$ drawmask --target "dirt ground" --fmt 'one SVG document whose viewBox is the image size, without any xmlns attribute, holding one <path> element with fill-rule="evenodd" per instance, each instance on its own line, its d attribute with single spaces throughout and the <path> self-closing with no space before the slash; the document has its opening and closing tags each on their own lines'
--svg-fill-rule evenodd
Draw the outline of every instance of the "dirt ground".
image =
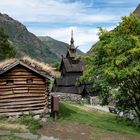
<svg viewBox="0 0 140 140">
<path fill-rule="evenodd" d="M 43 123 L 42 122 L 43 126 L 38 132 L 39 134 L 44 135 L 51 137 L 58 138 L 61 140 L 140 140 L 140 136 L 132 136 L 130 135 L 117 133 L 113 132 L 105 133 L 101 133 L 101 134 L 91 127 L 83 124 L 75 123 L 77 122 L 60 121 L 61 122 L 57 121 L 55 122 L 51 122 Z"/>
<path fill-rule="evenodd" d="M 42 127 L 39 131 L 38 130 L 39 134 L 46 135 L 50 137 L 60 138 L 58 139 L 63 140 L 90 140 L 91 134 L 92 136 L 92 131 L 93 129 L 91 127 L 81 124 L 70 122 L 63 121 L 59 122 L 48 122 L 45 124 L 43 124 L 43 129 Z"/>
</svg>

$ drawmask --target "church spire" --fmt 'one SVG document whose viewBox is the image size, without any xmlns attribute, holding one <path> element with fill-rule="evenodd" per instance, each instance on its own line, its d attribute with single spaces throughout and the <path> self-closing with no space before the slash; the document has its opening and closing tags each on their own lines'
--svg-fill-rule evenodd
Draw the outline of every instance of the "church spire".
<svg viewBox="0 0 140 140">
<path fill-rule="evenodd" d="M 70 45 L 71 45 L 75 46 L 74 45 L 73 33 L 73 29 L 71 32 L 71 38 Z"/>
<path fill-rule="evenodd" d="M 73 29 L 71 32 L 71 38 L 69 47 L 67 53 L 66 57 L 72 58 L 76 57 L 76 49 L 74 45 L 73 33 Z"/>
</svg>

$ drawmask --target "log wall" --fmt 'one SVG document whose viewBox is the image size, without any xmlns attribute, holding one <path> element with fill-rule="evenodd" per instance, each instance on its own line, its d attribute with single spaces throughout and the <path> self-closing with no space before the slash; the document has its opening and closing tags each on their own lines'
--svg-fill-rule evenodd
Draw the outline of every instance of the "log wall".
<svg viewBox="0 0 140 140">
<path fill-rule="evenodd" d="M 39 111 L 43 111 L 48 112 L 48 107 L 50 106 L 49 95 L 49 89 L 47 79 L 33 72 L 22 66 L 17 66 L 13 69 L 12 69 L 1 76 L 0 77 L 0 115 L 8 115 L 8 114 L 12 115 L 23 113 L 27 111 L 32 111 L 30 112 Z M 6 81 L 8 80 L 13 80 L 13 85 L 7 85 Z M 33 81 L 33 83 L 32 84 L 28 84 L 27 81 L 27 79 L 32 79 Z"/>
</svg>

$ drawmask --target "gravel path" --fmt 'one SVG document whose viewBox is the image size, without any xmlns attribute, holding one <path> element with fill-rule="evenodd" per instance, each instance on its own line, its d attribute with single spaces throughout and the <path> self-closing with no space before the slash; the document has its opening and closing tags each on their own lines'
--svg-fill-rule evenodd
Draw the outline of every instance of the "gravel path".
<svg viewBox="0 0 140 140">
<path fill-rule="evenodd" d="M 109 112 L 109 108 L 107 106 L 95 105 L 89 105 L 85 104 L 87 105 L 83 105 L 89 108 L 92 108 L 97 109 L 102 111 Z"/>
</svg>

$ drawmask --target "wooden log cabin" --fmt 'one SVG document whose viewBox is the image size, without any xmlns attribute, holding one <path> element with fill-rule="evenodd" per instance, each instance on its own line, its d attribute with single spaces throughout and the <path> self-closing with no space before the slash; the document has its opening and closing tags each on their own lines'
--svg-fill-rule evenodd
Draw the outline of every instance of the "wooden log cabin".
<svg viewBox="0 0 140 140">
<path fill-rule="evenodd" d="M 26 62 L 28 61 L 18 60 L 10 60 L 9 63 L 1 62 L 0 65 L 0 115 L 7 115 L 5 116 L 16 115 L 21 114 L 27 112 L 39 113 L 44 112 L 49 113 L 49 109 L 51 108 L 50 94 L 49 87 L 49 82 L 52 78 L 48 71 L 47 72 L 43 71 L 36 65 L 32 63 Z"/>
</svg>

